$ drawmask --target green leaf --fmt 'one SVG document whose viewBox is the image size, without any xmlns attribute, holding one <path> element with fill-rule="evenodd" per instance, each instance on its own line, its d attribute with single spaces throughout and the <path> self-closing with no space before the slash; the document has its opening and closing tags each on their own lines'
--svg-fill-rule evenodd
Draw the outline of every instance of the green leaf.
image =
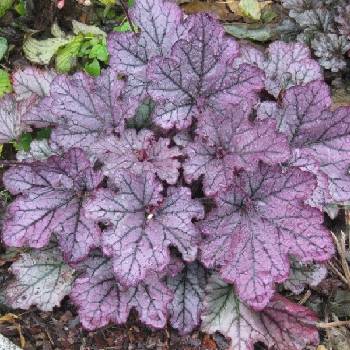
<svg viewBox="0 0 350 350">
<path fill-rule="evenodd" d="M 80 34 L 87 35 L 91 34 L 97 36 L 101 36 L 105 38 L 107 37 L 107 34 L 99 28 L 96 26 L 91 25 L 87 25 L 83 23 L 73 20 L 72 23 L 73 29 L 73 33 L 77 35 Z"/>
<path fill-rule="evenodd" d="M 0 69 L 0 97 L 7 93 L 13 92 L 12 91 L 12 86 L 9 74 L 4 70 L 2 69 Z"/>
<path fill-rule="evenodd" d="M 4 56 L 8 48 L 8 43 L 6 38 L 2 37 L 0 37 L 0 59 L 1 61 Z"/>
<path fill-rule="evenodd" d="M 114 0 L 98 0 L 100 3 L 106 6 L 112 6 L 116 4 L 116 1 Z"/>
<path fill-rule="evenodd" d="M 267 26 L 260 26 L 258 27 L 243 23 L 236 23 L 238 24 L 234 24 L 226 25 L 224 26 L 227 33 L 237 38 L 242 39 L 249 39 L 261 42 L 263 42 L 267 41 L 271 39 L 272 35 L 271 29 Z"/>
<path fill-rule="evenodd" d="M 43 40 L 38 40 L 30 37 L 24 41 L 23 50 L 26 57 L 31 62 L 43 65 L 49 64 L 52 58 L 62 46 L 66 45 L 72 39 L 64 38 L 51 38 Z"/>
<path fill-rule="evenodd" d="M 108 51 L 106 45 L 102 44 L 98 44 L 94 46 L 93 46 L 89 54 L 89 58 L 95 58 L 102 62 L 107 63 L 108 61 L 109 56 Z"/>
<path fill-rule="evenodd" d="M 14 0 L 0 0 L 0 17 L 4 16 L 7 11 L 13 6 L 14 2 Z"/>
<path fill-rule="evenodd" d="M 257 0 L 241 0 L 239 5 L 241 9 L 245 16 L 249 17 L 255 20 L 259 20 L 261 16 L 261 10 Z"/>
<path fill-rule="evenodd" d="M 132 29 L 129 22 L 127 21 L 124 22 L 124 23 L 120 25 L 113 28 L 114 31 L 119 32 L 127 32 L 132 31 Z"/>
<path fill-rule="evenodd" d="M 13 143 L 16 149 L 15 150 L 28 152 L 30 149 L 30 145 L 33 139 L 31 133 L 24 133 L 19 137 L 18 141 L 16 141 Z"/>
<path fill-rule="evenodd" d="M 87 63 L 85 66 L 85 71 L 90 75 L 95 77 L 100 75 L 101 71 L 100 65 L 97 59 L 95 58 L 91 63 Z"/>
<path fill-rule="evenodd" d="M 155 107 L 155 103 L 150 99 L 145 99 L 142 103 L 137 109 L 134 117 L 127 120 L 127 127 L 129 128 L 133 128 L 137 130 L 140 130 L 146 128 L 150 128 L 152 123 L 152 121 L 151 116 L 153 112 Z"/>
<path fill-rule="evenodd" d="M 25 0 L 19 0 L 17 4 L 15 5 L 15 9 L 17 13 L 21 16 L 25 16 L 26 14 L 26 9 Z"/>
<path fill-rule="evenodd" d="M 51 128 L 41 128 L 43 129 L 39 129 L 36 133 L 35 138 L 36 140 L 40 140 L 49 139 L 51 134 Z"/>
<path fill-rule="evenodd" d="M 56 70 L 60 73 L 67 73 L 71 71 L 76 65 L 78 56 L 83 42 L 84 41 L 84 37 L 80 35 L 75 37 L 67 44 L 63 47 L 58 50 L 56 57 L 56 63 L 55 61 Z"/>
</svg>

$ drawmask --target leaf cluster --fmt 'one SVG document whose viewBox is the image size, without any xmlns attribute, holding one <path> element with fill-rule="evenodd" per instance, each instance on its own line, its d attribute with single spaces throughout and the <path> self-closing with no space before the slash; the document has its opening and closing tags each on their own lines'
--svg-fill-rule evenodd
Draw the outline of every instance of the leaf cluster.
<svg viewBox="0 0 350 350">
<path fill-rule="evenodd" d="M 81 72 L 69 75 L 29 67 L 15 72 L 12 78 L 15 92 L 0 99 L 0 139 L 2 143 L 19 140 L 22 133 L 49 127 L 52 131 L 48 139 L 31 141 L 28 153 L 25 148 L 17 155 L 19 163 L 7 170 L 3 177 L 4 184 L 14 199 L 6 208 L 1 239 L 10 247 L 31 247 L 34 251 L 24 254 L 12 267 L 17 279 L 5 290 L 10 305 L 27 308 L 32 304 L 50 309 L 68 292 L 78 309 L 82 324 L 88 329 L 95 329 L 110 323 L 125 323 L 132 308 L 136 310 L 142 322 L 153 328 L 163 328 L 168 321 L 184 335 L 200 325 L 207 332 L 219 331 L 232 339 L 231 349 L 251 350 L 258 340 L 275 349 L 294 350 L 319 343 L 315 314 L 304 307 L 293 303 L 276 292 L 276 285 L 284 283 L 284 288 L 300 292 L 306 284 L 315 285 L 325 276 L 324 268 L 312 264 L 326 262 L 334 253 L 332 237 L 323 223 L 323 211 L 330 204 L 350 200 L 349 162 L 350 126 L 350 107 L 332 109 L 330 93 L 318 63 L 311 59 L 309 49 L 300 43 L 273 42 L 264 52 L 226 37 L 223 27 L 209 14 L 198 14 L 185 17 L 175 4 L 158 0 L 137 0 L 129 15 L 139 32 L 114 32 L 108 36 L 110 66 L 95 78 Z M 78 271 L 73 285 L 72 269 Z"/>
</svg>

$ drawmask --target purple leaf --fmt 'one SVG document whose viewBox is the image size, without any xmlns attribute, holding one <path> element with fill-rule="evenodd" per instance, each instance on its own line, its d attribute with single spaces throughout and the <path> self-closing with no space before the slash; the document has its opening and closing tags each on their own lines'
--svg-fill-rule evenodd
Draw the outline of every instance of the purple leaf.
<svg viewBox="0 0 350 350">
<path fill-rule="evenodd" d="M 46 161 L 24 165 L 16 166 L 7 171 L 4 176 L 4 182 L 8 190 L 13 194 L 21 194 L 9 205 L 3 231 L 3 240 L 7 245 L 16 247 L 29 246 L 35 248 L 44 247 L 48 242 L 53 232 L 58 236 L 59 244 L 64 253 L 65 260 L 76 261 L 85 257 L 91 248 L 99 245 L 100 237 L 100 228 L 91 220 L 86 218 L 83 211 L 89 192 L 96 188 L 102 179 L 101 174 L 93 170 L 83 151 L 79 149 L 72 149 L 62 156 L 52 156 Z"/>
<path fill-rule="evenodd" d="M 167 278 L 167 285 L 174 295 L 174 300 L 169 304 L 170 320 L 171 325 L 183 335 L 191 332 L 194 328 L 198 326 L 200 322 L 200 318 L 203 307 L 204 292 L 207 282 L 207 271 L 197 262 L 193 262 L 185 266 L 182 272 L 175 276 Z"/>
<path fill-rule="evenodd" d="M 111 261 L 108 258 L 100 256 L 93 256 L 83 263 L 87 267 L 85 273 L 76 280 L 71 293 L 71 297 L 73 301 L 77 306 L 80 319 L 84 327 L 89 330 L 93 330 L 104 326 L 111 322 L 118 324 L 126 322 L 130 311 L 134 308 L 136 309 L 142 322 L 157 329 L 166 326 L 167 306 L 172 298 L 172 294 L 166 286 L 155 276 L 149 276 L 147 280 L 132 288 L 126 288 L 119 284 L 115 278 Z"/>
<path fill-rule="evenodd" d="M 213 276 L 208 286 L 206 300 L 206 310 L 202 317 L 202 330 L 212 334 L 218 331 L 232 340 L 231 345 L 228 350 L 254 350 L 254 343 L 263 342 L 269 349 L 284 350 L 304 350 L 308 345 L 317 346 L 319 342 L 319 337 L 316 325 L 317 318 L 314 313 L 303 306 L 293 303 L 286 298 L 278 294 L 275 295 L 265 309 L 259 312 L 254 311 L 239 300 L 235 295 L 232 286 L 226 284 L 216 276 Z"/>
<path fill-rule="evenodd" d="M 133 129 L 126 129 L 119 138 L 112 136 L 102 139 L 91 147 L 92 151 L 104 164 L 103 171 L 108 176 L 118 176 L 117 174 L 126 170 L 130 171 L 138 175 L 148 172 L 158 175 L 159 178 L 166 181 L 170 184 L 175 184 L 177 180 L 180 166 L 180 163 L 177 158 L 182 155 L 177 147 L 169 147 L 170 143 L 170 139 L 162 138 L 156 139 L 154 133 L 148 130 L 142 130 L 138 133 Z"/>
<path fill-rule="evenodd" d="M 43 70 L 31 67 L 27 67 L 22 70 L 18 70 L 12 75 L 13 83 L 13 87 L 16 95 L 16 99 L 22 106 L 22 108 L 26 110 L 22 117 L 23 123 L 40 127 L 46 126 L 50 123 L 55 122 L 55 118 L 50 109 L 49 100 L 45 97 L 49 96 L 50 91 L 50 87 L 54 78 L 56 77 L 56 73 L 52 70 Z"/>
<path fill-rule="evenodd" d="M 187 128 L 192 123 L 192 117 L 198 117 L 201 111 L 208 107 L 215 108 L 228 100 L 232 103 L 237 103 L 243 100 L 250 105 L 257 99 L 255 95 L 262 87 L 262 74 L 259 69 L 244 64 L 235 69 L 232 64 L 238 55 L 238 44 L 232 39 L 224 37 L 224 28 L 208 14 L 200 14 L 189 17 L 188 22 L 190 29 L 187 40 L 180 40 L 175 43 L 172 49 L 171 58 L 158 57 L 153 59 L 149 65 L 148 74 L 151 81 L 149 91 L 152 98 L 158 102 L 155 112 L 154 119 L 155 123 L 163 128 L 168 129 L 174 126 L 179 129 Z"/>
<path fill-rule="evenodd" d="M 236 65 L 241 64 L 249 64 L 257 66 L 265 72 L 265 87 L 267 91 L 275 97 L 277 97 L 281 91 L 285 90 L 295 85 L 304 85 L 309 82 L 324 78 L 320 67 L 316 60 L 311 59 L 310 51 L 307 46 L 299 43 L 285 43 L 281 41 L 276 41 L 267 48 L 267 57 L 260 51 L 248 45 L 241 46 L 241 57 L 237 60 Z"/>
<path fill-rule="evenodd" d="M 111 54 L 110 65 L 118 71 L 129 75 L 125 95 L 132 98 L 140 98 L 145 97 L 148 83 L 146 75 L 146 68 L 150 59 L 159 55 L 168 55 L 174 43 L 186 34 L 186 27 L 182 24 L 183 20 L 182 12 L 179 7 L 172 3 L 160 0 L 136 0 L 134 6 L 129 12 L 131 18 L 133 22 L 140 30 L 140 34 L 130 33 L 110 33 L 108 47 Z"/>
<path fill-rule="evenodd" d="M 200 135 L 192 142 L 187 145 L 184 152 L 188 157 L 184 164 L 184 172 L 185 178 L 188 183 L 198 179 L 202 175 L 204 175 L 204 191 L 206 195 L 214 195 L 219 192 L 228 188 L 234 181 L 235 173 L 238 169 L 242 169 L 254 171 L 257 167 L 259 161 L 263 161 L 268 164 L 273 165 L 288 160 L 290 154 L 287 139 L 281 134 L 275 132 L 276 125 L 262 122 L 252 122 L 248 120 L 249 110 L 245 109 L 240 105 L 236 105 L 226 109 L 219 115 L 211 112 L 207 113 L 199 123 L 197 131 Z"/>
<path fill-rule="evenodd" d="M 88 151 L 91 145 L 98 139 L 114 132 L 124 130 L 124 118 L 132 116 L 137 106 L 135 103 L 131 104 L 125 102 L 120 96 L 125 83 L 117 78 L 117 73 L 110 69 L 106 69 L 98 78 L 94 79 L 83 73 L 77 73 L 71 76 L 63 75 L 56 78 L 51 85 L 51 93 L 50 102 L 52 113 L 57 117 L 57 126 L 53 131 L 52 140 L 66 149 L 73 147 L 80 147 Z"/>
<path fill-rule="evenodd" d="M 289 272 L 288 256 L 295 256 L 300 262 L 321 261 L 329 259 L 333 253 L 333 244 L 329 233 L 323 225 L 323 214 L 318 210 L 308 206 L 303 203 L 311 194 L 316 182 L 311 174 L 292 168 L 283 172 L 277 167 L 271 167 L 261 164 L 254 173 L 243 172 L 237 175 L 231 188 L 223 193 L 219 193 L 216 199 L 217 208 L 210 212 L 206 219 L 199 223 L 199 228 L 206 237 L 201 247 L 201 261 L 209 268 L 220 267 L 220 276 L 229 282 L 235 284 L 239 297 L 250 306 L 256 309 L 261 309 L 266 306 L 274 293 L 274 283 L 279 283 L 287 279 Z"/>
<path fill-rule="evenodd" d="M 288 279 L 284 283 L 284 287 L 289 290 L 293 292 L 294 294 L 298 294 L 302 293 L 307 285 L 314 287 L 321 283 L 322 280 L 326 277 L 327 273 L 327 269 L 325 266 L 318 264 L 303 264 L 293 259 Z"/>
<path fill-rule="evenodd" d="M 52 311 L 53 307 L 59 306 L 63 298 L 70 292 L 74 278 L 73 274 L 74 270 L 64 263 L 58 248 L 52 245 L 40 250 L 34 250 L 27 253 L 22 253 L 19 259 L 13 263 L 10 269 L 15 276 L 15 280 L 10 282 L 5 288 L 6 302 L 13 308 L 29 309 L 32 305 L 36 305 L 40 310 L 47 311 Z"/>
<path fill-rule="evenodd" d="M 166 198 L 161 194 L 162 186 L 150 172 L 140 177 L 126 172 L 116 182 L 117 192 L 107 189 L 100 189 L 87 206 L 88 215 L 96 220 L 111 224 L 109 228 L 103 232 L 102 246 L 105 254 L 113 257 L 114 269 L 118 279 L 122 284 L 136 286 L 149 272 L 156 271 L 161 272 L 169 262 L 170 257 L 168 249 L 169 245 L 175 246 L 182 254 L 185 261 L 192 261 L 196 258 L 199 234 L 191 220 L 203 218 L 204 212 L 202 205 L 195 200 L 191 199 L 191 190 L 183 187 L 173 188 L 168 188 Z"/>
<path fill-rule="evenodd" d="M 21 122 L 21 117 L 22 113 L 19 110 L 13 95 L 6 95 L 0 99 L 0 144 L 8 142 L 15 139 L 20 135 L 22 131 Z"/>
<path fill-rule="evenodd" d="M 272 117 L 277 120 L 278 129 L 288 136 L 294 155 L 292 165 L 298 166 L 317 175 L 318 186 L 313 197 L 313 204 L 319 206 L 333 202 L 342 202 L 350 200 L 349 154 L 350 150 L 350 107 L 342 107 L 331 111 L 331 98 L 328 86 L 320 80 L 306 85 L 289 89 L 285 94 L 280 105 L 269 103 L 269 105 L 262 104 L 258 112 L 258 118 Z"/>
</svg>

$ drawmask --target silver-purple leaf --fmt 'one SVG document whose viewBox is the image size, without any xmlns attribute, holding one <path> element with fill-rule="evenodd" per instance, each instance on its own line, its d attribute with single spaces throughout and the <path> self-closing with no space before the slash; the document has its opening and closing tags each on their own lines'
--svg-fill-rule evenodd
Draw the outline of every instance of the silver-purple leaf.
<svg viewBox="0 0 350 350">
<path fill-rule="evenodd" d="M 206 238 L 201 246 L 201 260 L 206 267 L 211 268 L 215 267 L 220 268 L 220 275 L 227 281 L 235 284 L 237 293 L 240 299 L 255 309 L 261 310 L 266 306 L 274 293 L 274 284 L 282 282 L 288 278 L 289 270 L 288 256 L 294 256 L 301 262 L 324 261 L 330 258 L 334 251 L 332 240 L 328 231 L 323 225 L 323 215 L 318 209 L 305 205 L 304 201 L 311 195 L 316 182 L 313 175 L 294 168 L 283 171 L 277 166 L 271 167 L 261 164 L 255 172 L 242 172 L 235 177 L 233 186 L 229 190 L 219 193 L 215 200 L 217 208 L 211 211 L 203 221 L 199 222 L 198 226 Z"/>
<path fill-rule="evenodd" d="M 341 107 L 335 110 L 331 110 L 331 96 L 328 86 L 319 80 L 300 87 L 294 87 L 286 91 L 280 105 L 272 103 L 262 104 L 258 112 L 258 118 L 266 118 L 271 117 L 277 120 L 278 130 L 287 135 L 294 154 L 292 165 L 301 167 L 301 169 L 313 172 L 317 176 L 318 186 L 312 200 L 313 204 L 320 207 L 333 202 L 340 202 L 349 201 L 350 195 L 349 155 L 350 151 L 350 107 Z"/>
<path fill-rule="evenodd" d="M 222 333 L 226 337 L 230 338 L 232 342 L 228 350 L 253 350 L 256 343 L 261 342 L 265 344 L 269 349 L 284 350 L 303 350 L 309 345 L 314 347 L 318 345 L 319 341 L 318 331 L 316 327 L 317 317 L 314 312 L 300 305 L 293 303 L 286 298 L 278 294 L 275 295 L 263 311 L 257 312 L 247 306 L 237 298 L 231 285 L 227 284 L 214 275 L 211 279 L 208 285 L 206 298 L 205 302 L 206 310 L 202 317 L 202 331 L 213 334 L 218 331 Z"/>
<path fill-rule="evenodd" d="M 263 161 L 268 164 L 272 165 L 287 161 L 290 155 L 287 139 L 281 134 L 275 132 L 276 125 L 259 121 L 254 122 L 248 121 L 249 110 L 240 105 L 235 105 L 223 110 L 219 114 L 211 112 L 205 114 L 198 124 L 197 129 L 198 136 L 190 143 L 185 147 L 184 152 L 188 158 L 184 164 L 184 173 L 186 181 L 190 183 L 195 180 L 204 175 L 203 183 L 205 195 L 214 195 L 219 192 L 227 189 L 234 182 L 236 170 L 242 169 L 253 171 L 257 168 L 259 161 Z"/>
<path fill-rule="evenodd" d="M 122 284 L 135 286 L 151 272 L 161 272 L 170 261 L 169 245 L 175 246 L 182 253 L 184 261 L 193 261 L 196 257 L 199 240 L 199 233 L 191 220 L 203 218 L 204 214 L 204 209 L 198 201 L 191 199 L 191 192 L 189 188 L 180 187 L 168 188 L 166 197 L 161 194 L 162 186 L 151 173 L 147 173 L 142 176 L 137 176 L 130 173 L 124 173 L 116 180 L 117 192 L 109 189 L 102 189 L 97 192 L 94 198 L 90 200 L 86 208 L 88 216 L 111 225 L 103 232 L 102 247 L 105 254 L 112 257 L 115 272 L 118 279 Z"/>
<path fill-rule="evenodd" d="M 55 118 L 51 111 L 48 98 L 50 91 L 50 87 L 53 80 L 57 75 L 53 70 L 44 70 L 27 66 L 29 67 L 15 71 L 12 77 L 14 91 L 16 95 L 16 99 L 26 110 L 22 117 L 23 123 L 30 125 L 34 125 L 38 127 L 42 127 L 54 122 Z"/>
<path fill-rule="evenodd" d="M 175 126 L 179 129 L 184 129 L 190 125 L 193 117 L 198 117 L 201 111 L 209 107 L 214 109 L 224 103 L 238 103 L 243 100 L 249 105 L 255 102 L 256 94 L 262 87 L 262 74 L 259 69 L 252 66 L 243 64 L 235 69 L 232 64 L 239 53 L 238 45 L 235 40 L 226 37 L 223 27 L 212 17 L 206 13 L 190 16 L 187 22 L 190 29 L 187 40 L 180 40 L 175 43 L 169 58 L 159 57 L 152 60 L 148 68 L 148 76 L 151 81 L 149 91 L 152 98 L 158 102 L 154 117 L 154 122 L 165 130 Z"/>
<path fill-rule="evenodd" d="M 161 55 L 168 55 L 174 43 L 185 35 L 186 29 L 182 22 L 183 20 L 182 12 L 177 5 L 167 1 L 159 0 L 136 0 L 133 8 L 129 11 L 130 17 L 140 32 L 139 34 L 131 33 L 113 33 L 109 35 L 109 40 L 108 44 L 111 55 L 111 66 L 120 72 L 128 74 L 128 82 L 126 88 L 125 94 L 129 97 L 142 99 L 146 94 L 148 82 L 146 75 L 146 71 L 147 65 L 151 58 Z"/>
<path fill-rule="evenodd" d="M 276 98 L 282 90 L 283 91 L 295 85 L 304 85 L 309 82 L 321 79 L 323 79 L 321 69 L 317 61 L 311 59 L 311 53 L 307 46 L 300 43 L 287 43 L 280 41 L 274 41 L 267 49 L 266 55 L 259 50 L 249 45 L 243 45 L 241 48 L 241 55 L 235 64 L 251 64 L 256 66 L 263 70 L 265 74 L 265 89 Z"/>
<path fill-rule="evenodd" d="M 170 147 L 170 140 L 165 138 L 156 139 L 155 134 L 149 130 L 142 130 L 137 133 L 135 129 L 126 129 L 119 138 L 112 136 L 102 139 L 91 147 L 92 151 L 104 165 L 103 170 L 104 174 L 112 177 L 117 176 L 121 172 L 130 171 L 136 175 L 140 175 L 147 172 L 157 175 L 160 179 L 165 181 L 170 184 L 175 184 L 178 178 L 180 165 L 178 158 L 182 155 L 178 147 Z"/>
<path fill-rule="evenodd" d="M 194 262 L 186 265 L 180 273 L 173 277 L 168 277 L 167 281 L 167 285 L 174 295 L 174 297 L 168 308 L 170 315 L 170 324 L 182 334 L 190 333 L 193 329 L 199 325 L 201 313 L 203 310 L 203 302 L 205 293 L 204 293 L 207 282 L 207 272 L 203 266 L 197 262 Z"/>
<path fill-rule="evenodd" d="M 70 291 L 74 280 L 73 269 L 63 262 L 59 249 L 52 245 L 40 250 L 34 250 L 21 254 L 18 260 L 11 265 L 10 271 L 15 275 L 15 279 L 8 284 L 5 289 L 5 298 L 7 303 L 14 308 L 29 309 L 32 305 L 36 305 L 40 310 L 47 311 L 52 311 L 53 307 L 59 306 L 62 300 Z"/>
<path fill-rule="evenodd" d="M 117 73 L 111 69 L 107 69 L 100 76 L 95 79 L 83 73 L 79 72 L 71 76 L 65 75 L 58 76 L 51 85 L 50 106 L 52 113 L 55 114 L 57 127 L 53 130 L 52 136 L 52 140 L 59 145 L 67 149 L 71 147 L 79 147 L 88 151 L 90 147 L 96 140 L 109 134 L 123 130 L 125 118 L 132 116 L 137 107 L 136 103 L 130 104 L 120 97 L 125 84 L 123 81 L 117 79 Z M 43 118 L 45 122 L 45 114 Z"/>
<path fill-rule="evenodd" d="M 72 291 L 70 295 L 73 301 L 77 306 L 81 322 L 86 329 L 91 330 L 105 326 L 110 322 L 121 324 L 126 322 L 130 311 L 135 308 L 139 315 L 140 320 L 147 325 L 157 328 L 161 328 L 166 325 L 167 317 L 167 306 L 173 296 L 170 290 L 155 276 L 150 276 L 143 282 L 134 287 L 126 288 L 116 281 L 113 271 L 113 267 L 110 259 L 99 255 L 90 257 L 83 263 L 87 270 L 75 282 Z"/>
<path fill-rule="evenodd" d="M 14 95 L 4 95 L 0 100 L 0 144 L 8 142 L 17 138 L 21 134 L 22 130 L 21 121 L 21 117 L 22 113 L 18 108 Z"/>
<path fill-rule="evenodd" d="M 291 291 L 295 294 L 299 294 L 303 292 L 306 286 L 314 287 L 321 283 L 327 274 L 327 269 L 324 265 L 308 263 L 310 264 L 306 264 L 300 263 L 293 259 L 291 266 L 290 273 L 288 278 L 283 284 L 285 288 Z"/>
<path fill-rule="evenodd" d="M 9 205 L 3 230 L 3 240 L 7 245 L 16 247 L 29 246 L 35 248 L 45 247 L 53 233 L 57 235 L 59 244 L 64 254 L 65 259 L 69 261 L 76 261 L 85 257 L 91 248 L 99 245 L 101 232 L 98 225 L 84 216 L 84 206 L 89 193 L 98 186 L 102 179 L 101 173 L 93 170 L 84 152 L 79 149 L 72 149 L 61 156 L 51 156 L 45 161 L 11 167 L 4 175 L 4 182 L 7 189 L 14 195 L 21 194 Z"/>
</svg>

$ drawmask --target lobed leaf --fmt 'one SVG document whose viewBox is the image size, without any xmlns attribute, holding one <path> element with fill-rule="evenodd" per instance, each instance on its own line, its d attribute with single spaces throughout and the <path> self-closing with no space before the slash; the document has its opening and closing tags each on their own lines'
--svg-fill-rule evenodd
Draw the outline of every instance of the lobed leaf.
<svg viewBox="0 0 350 350">
<path fill-rule="evenodd" d="M 262 88 L 262 75 L 259 69 L 246 65 L 241 65 L 237 68 L 233 68 L 232 64 L 238 55 L 238 44 L 225 36 L 224 28 L 208 14 L 199 14 L 190 17 L 188 21 L 189 31 L 187 40 L 180 40 L 175 43 L 169 58 L 159 57 L 152 60 L 148 68 L 148 76 L 150 80 L 149 93 L 158 104 L 155 110 L 154 121 L 157 125 L 165 129 L 173 127 L 180 129 L 186 128 L 191 124 L 193 117 L 200 117 L 200 112 L 209 107 L 214 109 L 229 101 L 233 103 L 246 102 L 249 106 L 255 101 L 257 92 Z M 213 36 L 217 40 L 212 40 Z"/>
<path fill-rule="evenodd" d="M 152 131 L 146 130 L 142 130 L 138 133 L 133 129 L 126 129 L 119 138 L 111 136 L 103 139 L 92 146 L 92 150 L 99 160 L 103 162 L 103 170 L 106 176 L 117 176 L 121 172 L 130 171 L 136 175 L 140 175 L 147 172 L 157 175 L 161 180 L 165 180 L 170 184 L 175 184 L 178 178 L 179 173 L 180 163 L 177 158 L 182 155 L 177 147 L 170 147 L 170 140 L 165 138 L 159 138 L 157 141 L 155 135 Z"/>
<path fill-rule="evenodd" d="M 329 259 L 332 255 L 334 250 L 331 237 L 328 231 L 323 225 L 323 216 L 320 211 L 303 203 L 311 194 L 316 182 L 312 174 L 291 168 L 282 172 L 278 166 L 272 167 L 261 164 L 254 173 L 242 172 L 237 175 L 231 188 L 224 192 L 218 194 L 215 200 L 217 208 L 210 212 L 205 219 L 197 225 L 206 238 L 201 247 L 201 260 L 205 266 L 209 268 L 218 267 L 222 278 L 227 281 L 235 284 L 238 295 L 242 301 L 255 309 L 261 310 L 267 305 L 274 293 L 274 283 L 279 283 L 284 281 L 288 278 L 289 270 L 288 256 L 295 256 L 300 262 L 321 261 Z"/>
<path fill-rule="evenodd" d="M 194 262 L 186 265 L 181 272 L 173 277 L 168 277 L 167 282 L 167 287 L 173 292 L 174 297 L 168 307 L 170 315 L 170 323 L 172 327 L 179 330 L 182 335 L 189 333 L 196 327 L 199 325 L 201 313 L 203 309 L 204 292 L 207 282 L 207 272 L 203 266 L 197 262 Z"/>
<path fill-rule="evenodd" d="M 91 191 L 97 187 L 102 179 L 102 174 L 93 170 L 83 151 L 79 149 L 71 149 L 61 156 L 51 156 L 46 161 L 12 167 L 4 175 L 4 184 L 13 195 L 21 194 L 9 205 L 3 231 L 3 240 L 7 245 L 16 247 L 29 246 L 35 248 L 45 247 L 54 232 L 57 236 L 60 247 L 64 253 L 65 260 L 76 261 L 84 258 L 92 247 L 96 247 L 100 240 L 100 229 L 93 221 L 85 217 L 84 210 L 86 199 Z"/>
<path fill-rule="evenodd" d="M 12 77 L 13 81 L 13 86 L 17 102 L 24 106 L 25 112 L 22 117 L 23 123 L 40 127 L 46 126 L 50 123 L 55 122 L 55 119 L 50 110 L 49 102 L 46 96 L 49 96 L 51 83 L 57 75 L 53 70 L 46 70 L 30 67 L 29 66 L 15 71 Z"/>
<path fill-rule="evenodd" d="M 94 79 L 83 73 L 79 72 L 71 76 L 65 75 L 58 76 L 51 85 L 50 106 L 51 111 L 55 117 L 57 126 L 53 131 L 52 136 L 52 140 L 59 145 L 66 149 L 73 147 L 79 147 L 89 151 L 90 146 L 101 137 L 116 131 L 123 131 L 125 118 L 133 115 L 137 105 L 128 103 L 121 99 L 121 93 L 124 86 L 124 82 L 117 79 L 117 73 L 111 69 L 107 69 L 98 77 Z M 43 121 L 47 121 L 45 115 L 42 115 Z"/>
<path fill-rule="evenodd" d="M 205 113 L 203 118 L 199 121 L 197 129 L 198 136 L 184 148 L 184 152 L 188 158 L 184 164 L 184 173 L 186 181 L 189 183 L 203 175 L 204 177 L 203 183 L 205 195 L 214 195 L 226 189 L 233 184 L 236 175 L 236 171 L 242 169 L 253 171 L 258 167 L 258 162 L 263 161 L 268 164 L 273 165 L 288 160 L 290 155 L 287 141 L 282 135 L 275 132 L 275 125 L 270 123 L 252 122 L 248 120 L 249 110 L 244 108 L 240 105 L 236 105 L 226 109 L 219 114 L 215 114 L 211 112 Z"/>
<path fill-rule="evenodd" d="M 218 331 L 232 340 L 231 347 L 227 350 L 253 350 L 255 343 L 262 342 L 269 348 L 273 348 L 277 350 L 301 350 L 305 349 L 307 345 L 313 346 L 317 346 L 319 342 L 318 331 L 316 327 L 317 316 L 311 311 L 300 305 L 293 303 L 284 297 L 278 294 L 275 295 L 263 311 L 257 312 L 253 310 L 239 300 L 235 295 L 232 286 L 226 284 L 216 276 L 213 276 L 207 288 L 206 306 L 206 310 L 202 317 L 202 330 L 209 333 L 214 333 Z"/>
<path fill-rule="evenodd" d="M 124 173 L 116 182 L 117 192 L 107 189 L 102 189 L 97 192 L 94 198 L 89 201 L 86 208 L 88 216 L 98 221 L 104 222 L 111 225 L 103 232 L 102 246 L 105 254 L 112 257 L 115 272 L 118 279 L 122 284 L 134 286 L 144 279 L 151 271 L 160 272 L 169 264 L 170 258 L 168 246 L 172 245 L 176 247 L 182 254 L 185 261 L 193 261 L 196 257 L 199 238 L 199 233 L 192 222 L 193 219 L 201 219 L 204 215 L 203 207 L 199 202 L 191 199 L 191 192 L 188 188 L 180 187 L 176 188 L 168 187 L 166 198 L 161 194 L 162 186 L 151 173 L 147 173 L 142 176 L 137 176 L 130 173 Z"/>
<path fill-rule="evenodd" d="M 18 108 L 15 99 L 13 95 L 6 95 L 0 99 L 0 143 L 5 143 L 15 139 L 20 135 L 22 131 L 21 122 L 21 117 L 22 113 Z"/>
<path fill-rule="evenodd" d="M 243 64 L 249 64 L 257 66 L 265 72 L 265 89 L 276 98 L 282 91 L 296 85 L 304 85 L 312 81 L 323 79 L 323 77 L 320 66 L 315 60 L 311 59 L 311 53 L 307 46 L 300 43 L 285 43 L 281 41 L 275 41 L 268 47 L 266 57 L 263 52 L 248 45 L 241 46 L 241 56 L 237 61 L 236 65 Z"/>
<path fill-rule="evenodd" d="M 36 305 L 40 310 L 47 311 L 52 311 L 53 307 L 59 306 L 63 298 L 70 292 L 74 278 L 73 274 L 74 270 L 63 262 L 60 252 L 56 246 L 52 245 L 44 249 L 38 250 L 33 250 L 28 253 L 22 253 L 19 259 L 12 264 L 10 270 L 15 276 L 15 280 L 5 287 L 6 302 L 13 308 L 29 309 L 32 305 Z"/>
<path fill-rule="evenodd" d="M 135 308 L 139 314 L 140 320 L 150 326 L 157 328 L 165 327 L 167 314 L 167 306 L 172 298 L 172 294 L 166 286 L 155 276 L 150 276 L 143 282 L 134 287 L 126 288 L 119 284 L 115 278 L 111 261 L 107 258 L 98 255 L 89 257 L 85 263 L 86 269 L 85 273 L 76 280 L 70 295 L 73 301 L 77 306 L 80 319 L 84 327 L 89 330 L 93 330 L 104 326 L 111 322 L 118 324 L 125 323 L 131 309 Z"/>
<path fill-rule="evenodd" d="M 186 35 L 186 29 L 183 23 L 183 18 L 181 9 L 171 2 L 159 0 L 137 0 L 129 13 L 132 20 L 139 30 L 140 34 L 130 33 L 113 33 L 109 35 L 108 47 L 111 54 L 110 65 L 118 71 L 129 75 L 125 95 L 132 98 L 137 98 L 141 99 L 146 96 L 147 88 L 149 82 L 146 76 L 146 68 L 151 58 L 160 55 L 168 55 L 174 43 L 182 37 Z"/>
<path fill-rule="evenodd" d="M 278 129 L 287 135 L 294 154 L 292 165 L 301 167 L 301 169 L 313 172 L 317 176 L 318 186 L 312 200 L 312 204 L 321 207 L 328 203 L 349 201 L 350 197 L 350 183 L 348 155 L 350 150 L 350 107 L 341 107 L 335 110 L 331 110 L 331 98 L 328 86 L 319 80 L 302 87 L 294 87 L 288 90 L 283 97 L 280 106 L 273 103 L 267 104 L 262 104 L 258 112 L 258 118 L 266 118 L 271 117 L 277 120 Z"/>
</svg>

